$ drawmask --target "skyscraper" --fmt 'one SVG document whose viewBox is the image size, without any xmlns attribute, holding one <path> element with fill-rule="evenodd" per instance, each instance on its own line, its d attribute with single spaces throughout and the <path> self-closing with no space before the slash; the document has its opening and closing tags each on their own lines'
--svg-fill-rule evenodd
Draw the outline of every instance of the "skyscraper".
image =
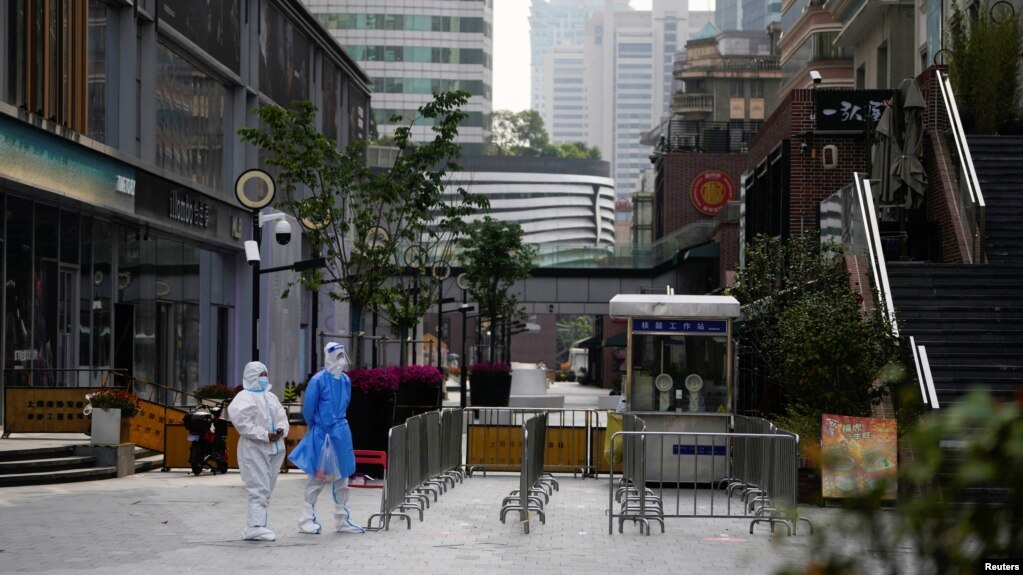
<svg viewBox="0 0 1023 575">
<path fill-rule="evenodd" d="M 604 159 L 611 161 L 617 195 L 628 196 L 638 189 L 641 171 L 649 165 L 650 147 L 640 142 L 641 135 L 662 121 L 662 116 L 667 110 L 671 92 L 673 59 L 675 52 L 683 48 L 690 31 L 687 3 L 667 0 L 654 0 L 651 11 L 619 12 L 607 9 L 610 0 L 605 8 L 587 21 L 583 53 L 586 59 L 585 89 L 587 125 L 590 139 L 586 143 L 600 148 Z M 552 117 L 555 123 L 559 122 L 556 112 Z"/>
<path fill-rule="evenodd" d="M 470 93 L 471 97 L 465 109 L 469 116 L 459 129 L 459 140 L 466 154 L 482 153 L 487 130 L 484 122 L 492 109 L 492 0 L 363 0 L 357 3 L 340 0 L 303 0 L 309 10 L 373 79 L 372 123 L 381 137 L 391 134 L 396 126 L 389 119 L 396 114 L 411 120 L 419 106 L 431 100 L 434 92 L 457 89 Z M 422 141 L 433 137 L 429 125 L 420 125 L 414 130 L 413 138 Z"/>
</svg>

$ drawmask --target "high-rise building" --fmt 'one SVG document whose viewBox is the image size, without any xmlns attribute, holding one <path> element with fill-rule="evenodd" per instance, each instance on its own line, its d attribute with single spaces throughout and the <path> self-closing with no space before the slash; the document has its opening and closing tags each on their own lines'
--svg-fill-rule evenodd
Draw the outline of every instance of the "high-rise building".
<svg viewBox="0 0 1023 575">
<path fill-rule="evenodd" d="M 654 0 L 651 11 L 617 12 L 605 9 L 587 21 L 584 50 L 586 61 L 586 108 L 590 139 L 587 144 L 601 149 L 604 158 L 611 161 L 616 190 L 619 196 L 629 196 L 638 188 L 641 171 L 649 165 L 649 147 L 640 141 L 642 135 L 661 120 L 668 107 L 671 93 L 673 60 L 675 53 L 683 48 L 690 31 L 687 4 L 666 0 Z M 556 113 L 553 121 L 559 122 Z"/>
<path fill-rule="evenodd" d="M 418 108 L 431 100 L 434 92 L 457 89 L 467 91 L 471 97 L 465 109 L 469 116 L 461 125 L 458 138 L 466 154 L 481 153 L 487 133 L 486 120 L 492 110 L 493 45 L 492 22 L 493 0 L 363 0 L 359 2 L 336 0 L 303 0 L 308 9 L 373 79 L 373 110 L 371 120 L 379 136 L 388 136 L 398 125 L 390 121 L 393 115 L 400 115 L 407 120 L 413 118 Z M 413 132 L 413 139 L 424 141 L 434 137 L 429 125 L 418 125 Z"/>
<path fill-rule="evenodd" d="M 553 144 L 586 139 L 564 134 L 564 130 L 558 130 L 553 127 L 554 121 L 553 99 L 564 87 L 567 92 L 566 99 L 571 101 L 580 97 L 573 82 L 563 79 L 565 74 L 577 76 L 582 73 L 582 65 L 578 60 L 584 41 L 585 21 L 592 16 L 605 8 L 606 0 L 532 0 L 530 12 L 531 58 L 531 107 L 542 115 Z M 607 5 L 614 11 L 629 10 L 629 0 L 607 0 Z M 577 55 L 567 57 L 563 55 L 555 56 L 554 51 L 575 51 Z M 568 108 L 561 111 L 572 115 L 576 115 L 576 108 Z M 580 131 L 573 126 L 569 131 L 575 135 Z M 576 102 L 566 103 L 562 102 L 562 106 L 576 106 Z M 558 81 L 551 79 L 556 73 Z"/>
</svg>

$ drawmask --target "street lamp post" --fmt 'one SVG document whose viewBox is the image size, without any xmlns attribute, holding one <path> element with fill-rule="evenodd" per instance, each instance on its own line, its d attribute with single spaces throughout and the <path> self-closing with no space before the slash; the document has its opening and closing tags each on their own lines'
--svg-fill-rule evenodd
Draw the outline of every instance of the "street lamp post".
<svg viewBox="0 0 1023 575">
<path fill-rule="evenodd" d="M 275 183 L 271 175 L 263 170 L 253 169 L 244 172 L 238 177 L 235 183 L 235 195 L 241 205 L 251 210 L 252 218 L 252 240 L 245 242 L 246 259 L 252 266 L 252 323 L 252 361 L 258 361 L 259 353 L 258 341 L 260 254 L 261 234 L 261 221 L 260 210 L 272 203 L 276 190 Z"/>
</svg>

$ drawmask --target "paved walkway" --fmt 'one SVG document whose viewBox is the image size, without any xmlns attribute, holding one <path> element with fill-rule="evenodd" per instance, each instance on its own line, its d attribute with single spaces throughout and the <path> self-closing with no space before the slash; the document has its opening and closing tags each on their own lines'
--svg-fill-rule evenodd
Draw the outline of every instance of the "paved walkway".
<svg viewBox="0 0 1023 575">
<path fill-rule="evenodd" d="M 751 536 L 748 520 L 738 518 L 667 519 L 665 534 L 641 535 L 637 527 L 626 523 L 624 534 L 609 534 L 607 516 L 609 479 L 558 477 L 561 488 L 546 506 L 546 525 L 534 518 L 526 535 L 513 512 L 504 525 L 499 520 L 501 499 L 517 486 L 517 476 L 509 474 L 478 475 L 451 489 L 427 510 L 422 523 L 414 516 L 410 530 L 403 521 L 393 519 L 390 530 L 351 535 L 328 533 L 318 536 L 298 535 L 296 528 L 306 477 L 295 472 L 280 475 L 271 506 L 270 526 L 280 535 L 273 543 L 241 542 L 246 496 L 239 474 L 190 476 L 184 469 L 167 472 L 153 471 L 123 478 L 82 483 L 0 488 L 0 573 L 129 575 L 133 574 L 327 572 L 370 574 L 490 574 L 637 573 L 646 574 L 679 573 L 753 575 L 773 573 L 783 566 L 804 564 L 817 541 L 804 531 L 792 538 L 772 533 L 766 525 L 758 525 Z M 380 507 L 380 490 L 354 488 L 350 504 L 355 520 L 363 522 Z M 566 394 L 566 406 L 586 407 L 605 391 L 569 383 L 553 384 L 552 392 Z M 0 449 L 84 441 L 76 436 L 16 436 L 0 441 Z M 821 530 L 837 522 L 840 511 L 813 507 L 801 510 Z M 868 546 L 843 536 L 846 545 L 857 548 L 867 573 L 877 571 Z M 329 495 L 324 494 L 320 504 L 329 510 Z"/>
</svg>

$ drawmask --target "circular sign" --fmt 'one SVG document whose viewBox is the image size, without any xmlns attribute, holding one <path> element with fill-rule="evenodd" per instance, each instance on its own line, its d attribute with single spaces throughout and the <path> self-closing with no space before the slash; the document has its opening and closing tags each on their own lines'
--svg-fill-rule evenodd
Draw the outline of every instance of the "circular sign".
<svg viewBox="0 0 1023 575">
<path fill-rule="evenodd" d="M 460 289 L 464 290 L 468 290 L 469 286 L 468 278 L 465 273 L 460 273 L 456 278 L 456 284 Z"/>
<path fill-rule="evenodd" d="M 432 269 L 432 273 L 433 277 L 437 279 L 442 281 L 446 279 L 450 276 L 451 272 L 451 266 L 445 262 L 438 262 L 440 263 L 435 263 Z"/>
<path fill-rule="evenodd" d="M 700 213 L 712 216 L 717 214 L 726 204 L 734 198 L 734 187 L 729 177 L 723 172 L 716 170 L 706 170 L 699 174 L 692 182 L 690 195 L 693 204 Z"/>
<path fill-rule="evenodd" d="M 267 172 L 257 169 L 251 169 L 242 173 L 237 179 L 235 185 L 235 194 L 240 204 L 250 209 L 257 210 L 267 206 L 272 202 L 276 191 L 274 180 Z M 248 184 L 255 181 L 253 185 Z"/>
</svg>

